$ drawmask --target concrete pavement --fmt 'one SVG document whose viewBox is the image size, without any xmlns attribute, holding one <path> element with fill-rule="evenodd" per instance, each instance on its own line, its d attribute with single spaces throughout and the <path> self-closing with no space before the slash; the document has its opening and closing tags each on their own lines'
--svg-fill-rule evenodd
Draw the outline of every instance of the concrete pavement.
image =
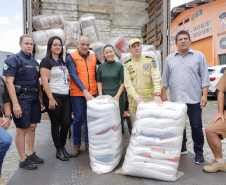
<svg viewBox="0 0 226 185">
<path fill-rule="evenodd" d="M 14 141 L 16 128 L 15 127 L 14 123 L 12 123 L 8 131 L 13 137 L 13 142 L 9 150 L 6 155 L 3 165 L 2 174 L 2 176 L 5 182 L 8 182 L 11 177 L 17 168 L 18 168 L 19 160 Z M 38 126 L 36 132 L 35 144 L 43 143 L 47 144 L 52 143 L 50 127 L 50 121 L 48 120 L 46 115 L 44 115 L 42 121 Z M 203 131 L 206 126 L 207 126 L 209 122 L 217 112 L 217 101 L 210 97 L 207 105 L 203 110 Z M 188 141 L 187 142 L 187 147 L 189 151 L 190 152 L 194 153 L 193 150 L 193 143 L 191 137 L 191 131 L 189 123 L 188 118 L 186 119 L 187 137 Z M 213 158 L 213 156 L 212 152 L 209 147 L 205 137 L 204 154 L 206 161 L 211 162 Z M 226 140 L 222 140 L 223 146 L 223 153 L 226 160 Z M 128 133 L 128 129 L 125 123 L 126 131 Z M 68 140 L 69 145 L 71 141 Z"/>
</svg>

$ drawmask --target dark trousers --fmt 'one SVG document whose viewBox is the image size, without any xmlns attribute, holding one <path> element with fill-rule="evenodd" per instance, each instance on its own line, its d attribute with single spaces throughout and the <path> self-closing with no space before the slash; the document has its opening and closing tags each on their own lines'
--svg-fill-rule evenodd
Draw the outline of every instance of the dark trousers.
<svg viewBox="0 0 226 185">
<path fill-rule="evenodd" d="M 69 95 L 65 95 L 57 94 L 53 93 L 53 96 L 58 105 L 58 106 L 55 107 L 55 110 L 52 110 L 48 109 L 49 105 L 49 100 L 46 94 L 44 93 L 43 97 L 43 101 L 47 111 L 50 118 L 51 124 L 51 130 L 52 136 L 54 143 L 55 147 L 58 148 L 64 147 L 66 143 L 67 135 L 69 129 L 70 123 L 70 117 L 71 113 L 70 108 L 70 97 Z"/>
<path fill-rule="evenodd" d="M 187 104 L 187 109 L 188 107 L 187 113 L 189 118 L 192 134 L 192 139 L 194 143 L 194 151 L 197 157 L 198 156 L 203 156 L 203 152 L 204 138 L 202 127 L 202 110 L 200 107 L 200 103 L 196 103 L 198 104 Z M 186 149 L 186 140 L 187 142 L 186 133 L 186 128 L 184 131 L 182 147 L 182 151 L 184 149 Z"/>
<path fill-rule="evenodd" d="M 81 128 L 82 122 L 84 125 L 84 138 L 85 144 L 88 144 L 88 135 L 87 118 L 87 107 L 86 100 L 84 96 L 71 96 L 71 100 L 73 112 L 74 117 L 73 122 L 73 144 L 76 145 L 81 145 Z"/>
</svg>

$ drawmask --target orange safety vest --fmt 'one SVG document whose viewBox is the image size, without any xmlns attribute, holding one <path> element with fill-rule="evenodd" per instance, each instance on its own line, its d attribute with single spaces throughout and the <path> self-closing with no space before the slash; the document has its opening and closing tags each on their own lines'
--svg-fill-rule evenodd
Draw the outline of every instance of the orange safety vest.
<svg viewBox="0 0 226 185">
<path fill-rule="evenodd" d="M 95 79 L 96 61 L 96 57 L 92 54 L 90 53 L 86 60 L 79 54 L 78 49 L 75 52 L 71 53 L 70 54 L 75 64 L 77 71 L 78 76 L 82 83 L 85 87 L 90 93 L 91 95 L 95 95 L 97 92 L 97 84 Z M 84 96 L 83 92 L 78 88 L 74 81 L 70 78 L 70 95 L 73 96 Z"/>
</svg>

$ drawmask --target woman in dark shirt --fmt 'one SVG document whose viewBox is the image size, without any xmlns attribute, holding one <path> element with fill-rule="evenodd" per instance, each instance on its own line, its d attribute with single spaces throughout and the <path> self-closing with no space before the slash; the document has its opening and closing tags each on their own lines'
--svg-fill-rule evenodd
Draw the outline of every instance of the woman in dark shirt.
<svg viewBox="0 0 226 185">
<path fill-rule="evenodd" d="M 71 156 L 65 149 L 66 140 L 70 124 L 70 103 L 69 88 L 69 84 L 67 80 L 69 74 L 67 69 L 63 60 L 63 47 L 61 38 L 57 36 L 53 36 L 48 40 L 47 53 L 46 57 L 42 60 L 40 65 L 41 79 L 44 91 L 43 96 L 43 101 L 49 115 L 51 123 L 51 131 L 53 140 L 57 151 L 55 156 L 62 161 L 67 161 Z"/>
<path fill-rule="evenodd" d="M 124 126 L 124 121 L 123 117 L 125 104 L 124 106 L 124 99 L 122 94 L 124 89 L 124 83 L 123 66 L 122 64 L 115 62 L 114 58 L 115 56 L 115 52 L 113 46 L 109 45 L 106 45 L 103 50 L 104 56 L 106 60 L 106 62 L 102 64 L 98 67 L 97 78 L 98 91 L 99 95 L 110 95 L 119 102 L 120 112 L 121 117 L 122 133 L 123 134 L 125 133 Z"/>
</svg>

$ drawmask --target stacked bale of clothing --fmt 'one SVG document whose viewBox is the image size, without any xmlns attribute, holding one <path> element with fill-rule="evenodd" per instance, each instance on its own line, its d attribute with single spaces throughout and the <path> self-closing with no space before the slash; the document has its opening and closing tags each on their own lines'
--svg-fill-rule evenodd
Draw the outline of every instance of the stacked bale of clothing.
<svg viewBox="0 0 226 185">
<path fill-rule="evenodd" d="M 168 181 L 174 181 L 183 176 L 183 172 L 178 172 L 177 170 L 179 163 L 183 136 L 183 132 L 185 127 L 185 117 L 187 110 L 186 104 L 178 102 L 170 102 L 158 103 L 154 102 L 144 103 L 143 102 L 138 105 L 136 116 L 136 120 L 133 127 L 132 134 L 123 165 L 120 171 L 117 171 L 122 174 L 142 177 L 151 178 Z"/>
<path fill-rule="evenodd" d="M 87 114 L 88 130 L 89 142 L 90 164 L 93 172 L 100 174 L 109 173 L 117 166 L 121 159 L 123 151 L 122 138 L 121 123 L 119 107 L 118 102 L 112 97 L 108 95 L 100 96 L 87 102 Z"/>
</svg>

